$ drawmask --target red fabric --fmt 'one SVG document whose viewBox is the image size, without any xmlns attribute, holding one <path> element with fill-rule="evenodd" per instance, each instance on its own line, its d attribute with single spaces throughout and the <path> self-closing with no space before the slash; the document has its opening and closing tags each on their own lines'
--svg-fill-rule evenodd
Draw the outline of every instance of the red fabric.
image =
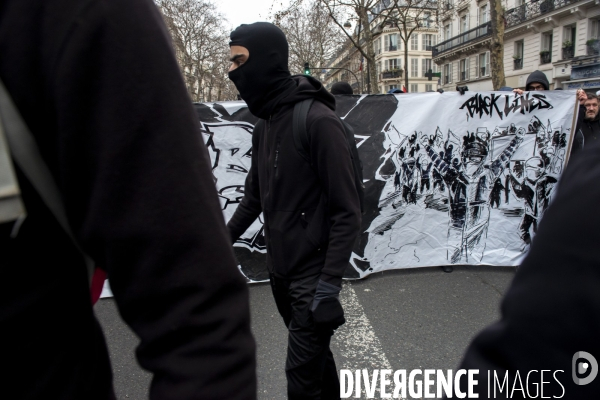
<svg viewBox="0 0 600 400">
<path fill-rule="evenodd" d="M 100 268 L 96 268 L 93 275 L 90 289 L 91 293 L 91 297 L 92 305 L 96 303 L 100 297 L 106 277 L 106 272 Z"/>
</svg>

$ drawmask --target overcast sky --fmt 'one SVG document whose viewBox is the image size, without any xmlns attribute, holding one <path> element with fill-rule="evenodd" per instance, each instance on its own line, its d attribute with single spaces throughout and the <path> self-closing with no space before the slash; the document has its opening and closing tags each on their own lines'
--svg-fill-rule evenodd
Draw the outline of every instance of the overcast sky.
<svg viewBox="0 0 600 400">
<path fill-rule="evenodd" d="M 246 23 L 251 23 L 259 21 L 268 21 L 270 16 L 269 14 L 278 11 L 283 8 L 283 4 L 287 5 L 289 0 L 215 0 L 217 6 L 227 19 L 231 28 L 234 29 L 241 24 Z"/>
</svg>

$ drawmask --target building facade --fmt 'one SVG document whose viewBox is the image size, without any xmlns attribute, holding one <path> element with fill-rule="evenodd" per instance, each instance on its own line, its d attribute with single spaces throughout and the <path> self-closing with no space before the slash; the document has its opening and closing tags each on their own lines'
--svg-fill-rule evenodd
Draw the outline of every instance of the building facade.
<svg viewBox="0 0 600 400">
<path fill-rule="evenodd" d="M 401 89 L 411 93 L 417 92 L 434 91 L 438 89 L 438 78 L 430 80 L 426 75 L 428 71 L 437 72 L 437 67 L 433 62 L 431 52 L 438 39 L 438 28 L 436 22 L 437 0 L 423 0 L 412 3 L 423 6 L 414 10 L 414 17 L 408 17 L 405 21 L 409 29 L 414 29 L 406 45 L 401 38 L 399 25 L 398 21 L 382 23 L 383 17 L 372 16 L 371 25 L 375 55 L 375 64 L 377 80 L 371 86 L 377 86 L 379 93 L 385 93 L 394 89 Z M 347 81 L 353 86 L 355 93 L 367 93 L 368 83 L 368 68 L 371 68 L 358 50 L 348 40 L 329 64 L 323 80 L 327 88 L 339 81 Z M 390 3 L 385 1 L 376 5 L 374 15 L 379 14 Z M 406 61 L 405 50 L 408 45 L 408 58 Z M 408 74 L 408 87 L 405 81 L 405 74 Z M 410 8 L 408 15 L 413 12 Z"/>
<path fill-rule="evenodd" d="M 417 28 L 412 34 L 408 42 L 408 60 L 405 59 L 405 43 L 400 39 L 399 28 L 390 24 L 380 30 L 374 40 L 374 45 L 376 57 L 375 62 L 380 93 L 386 93 L 393 89 L 405 89 L 408 93 L 434 91 L 438 89 L 437 78 L 429 80 L 426 74 L 430 69 L 437 73 L 437 66 L 433 63 L 431 55 L 432 48 L 437 42 L 438 31 L 434 24 Z M 408 87 L 405 87 L 404 73 L 409 75 Z"/>
<path fill-rule="evenodd" d="M 600 88 L 600 66 L 598 59 L 600 24 L 600 4 L 595 0 L 533 0 L 526 2 L 519 0 L 507 0 L 502 2 L 505 10 L 504 65 L 507 86 L 524 89 L 528 75 L 535 70 L 544 71 L 550 83 L 550 89 Z M 433 47 L 433 59 L 441 70 L 440 85 L 445 90 L 454 90 L 456 86 L 468 86 L 470 91 L 493 90 L 490 67 L 490 55 L 491 29 L 489 4 L 487 0 L 463 0 L 456 2 L 452 0 L 444 0 L 440 7 L 440 43 Z"/>
<path fill-rule="evenodd" d="M 506 16 L 507 26 L 505 35 L 504 60 L 507 86 L 524 88 L 527 76 L 535 70 L 542 70 L 549 79 L 551 89 L 561 88 L 566 89 L 600 89 L 600 41 L 600 4 L 594 0 L 572 1 L 566 0 L 544 0 L 532 1 L 516 5 L 513 0 L 512 8 L 507 11 Z"/>
</svg>

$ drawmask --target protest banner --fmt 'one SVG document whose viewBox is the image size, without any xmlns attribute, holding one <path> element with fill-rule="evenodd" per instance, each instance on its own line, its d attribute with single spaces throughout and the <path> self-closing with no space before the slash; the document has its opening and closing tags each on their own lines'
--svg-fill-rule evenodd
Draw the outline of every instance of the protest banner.
<svg viewBox="0 0 600 400">
<path fill-rule="evenodd" d="M 389 95 L 336 96 L 337 114 L 353 127 L 362 164 L 365 187 L 365 209 L 361 230 L 345 276 L 349 278 L 361 278 L 371 273 L 391 269 L 459 264 L 509 266 L 517 265 L 527 250 L 545 210 L 551 202 L 559 178 L 566 164 L 576 105 L 575 91 L 544 91 L 519 94 L 502 92 L 466 92 L 463 96 L 456 92 Z M 225 219 L 229 220 L 243 196 L 245 178 L 251 164 L 252 130 L 257 118 L 251 115 L 243 102 L 196 104 L 204 139 L 211 157 L 213 171 Z M 265 258 L 266 248 L 262 225 L 260 217 L 234 245 L 242 273 L 252 282 L 268 279 Z"/>
</svg>

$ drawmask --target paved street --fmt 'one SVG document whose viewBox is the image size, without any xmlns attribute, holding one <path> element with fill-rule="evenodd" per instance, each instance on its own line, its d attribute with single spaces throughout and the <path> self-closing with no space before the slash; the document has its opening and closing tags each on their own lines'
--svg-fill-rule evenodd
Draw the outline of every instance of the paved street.
<svg viewBox="0 0 600 400">
<path fill-rule="evenodd" d="M 339 368 L 358 369 L 387 368 L 394 369 L 452 369 L 456 367 L 468 343 L 477 332 L 499 317 L 499 302 L 514 275 L 514 267 L 470 267 L 456 267 L 452 274 L 443 273 L 440 268 L 424 268 L 411 270 L 389 271 L 373 275 L 365 280 L 345 283 L 342 293 L 347 322 L 335 335 L 332 347 Z M 286 331 L 273 302 L 268 284 L 257 284 L 250 287 L 253 328 L 258 347 L 258 399 L 286 399 L 284 369 L 286 342 Z M 146 399 L 150 376 L 136 365 L 133 352 L 138 340 L 120 320 L 113 299 L 103 299 L 97 304 L 96 311 L 105 331 L 113 363 L 115 385 L 119 399 Z"/>
</svg>

